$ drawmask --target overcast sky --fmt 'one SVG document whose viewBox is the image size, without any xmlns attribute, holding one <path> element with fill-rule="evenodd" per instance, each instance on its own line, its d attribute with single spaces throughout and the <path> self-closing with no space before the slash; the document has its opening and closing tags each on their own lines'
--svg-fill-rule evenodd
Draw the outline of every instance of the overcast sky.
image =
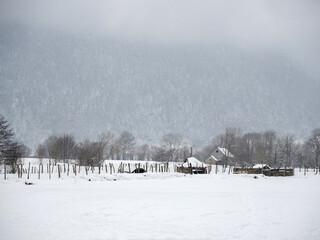
<svg viewBox="0 0 320 240">
<path fill-rule="evenodd" d="M 282 51 L 299 64 L 313 77 L 318 78 L 320 74 L 319 66 L 320 58 L 320 1 L 289 0 L 285 1 L 229 0 L 218 1 L 206 0 L 171 0 L 148 0 L 108 1 L 102 0 L 90 1 L 74 0 L 48 1 L 44 0 L 32 1 L 1 0 L 0 19 L 3 24 L 18 23 L 27 26 L 40 26 L 55 30 L 62 30 L 72 33 L 77 33 L 93 36 L 108 36 L 131 40 L 146 41 L 151 43 L 175 45 L 186 44 L 197 44 L 208 46 L 223 42 L 250 51 L 254 51 L 258 49 L 278 51 Z"/>
</svg>

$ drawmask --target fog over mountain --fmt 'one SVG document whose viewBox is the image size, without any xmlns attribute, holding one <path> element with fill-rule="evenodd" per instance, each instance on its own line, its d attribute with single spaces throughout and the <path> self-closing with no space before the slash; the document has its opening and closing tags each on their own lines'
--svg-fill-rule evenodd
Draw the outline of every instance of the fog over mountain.
<svg viewBox="0 0 320 240">
<path fill-rule="evenodd" d="M 79 139 L 96 137 L 100 132 L 109 130 L 119 133 L 124 130 L 130 130 L 140 142 L 157 143 L 163 135 L 171 132 L 180 133 L 191 143 L 202 144 L 224 131 L 225 127 L 233 126 L 240 127 L 245 131 L 260 131 L 272 129 L 280 134 L 293 133 L 298 139 L 306 136 L 320 124 L 320 72 L 319 68 L 320 16 L 318 2 L 285 1 L 280 4 L 276 1 L 259 1 L 255 3 L 232 1 L 213 2 L 209 1 L 138 1 L 121 2 L 113 1 L 57 1 L 2 1 L 0 8 L 0 110 L 12 124 L 18 137 L 33 148 L 51 134 L 72 133 Z"/>
</svg>

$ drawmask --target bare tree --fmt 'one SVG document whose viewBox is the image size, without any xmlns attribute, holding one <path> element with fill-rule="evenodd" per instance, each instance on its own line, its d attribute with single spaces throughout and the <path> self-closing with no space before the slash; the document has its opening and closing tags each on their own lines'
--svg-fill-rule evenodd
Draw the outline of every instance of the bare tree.
<svg viewBox="0 0 320 240">
<path fill-rule="evenodd" d="M 162 139 L 162 146 L 165 151 L 163 153 L 163 161 L 182 161 L 184 157 L 184 149 L 183 149 L 185 144 L 184 144 L 182 136 L 179 134 L 174 134 L 171 133 L 164 135 Z"/>
<path fill-rule="evenodd" d="M 58 145 L 61 152 L 60 153 L 61 159 L 64 161 L 62 162 L 66 162 L 66 160 L 71 159 L 76 157 L 76 143 L 73 135 L 65 134 L 64 135 L 58 138 Z"/>
<path fill-rule="evenodd" d="M 288 134 L 284 137 L 283 137 L 280 139 L 279 150 L 280 163 L 285 166 L 292 166 L 292 162 L 294 154 L 295 147 L 294 144 L 294 136 L 290 134 Z"/>
<path fill-rule="evenodd" d="M 113 159 L 120 159 L 122 158 L 121 153 L 122 155 L 122 147 L 121 140 L 118 138 L 114 140 L 110 145 L 110 158 Z"/>
<path fill-rule="evenodd" d="M 133 134 L 127 131 L 123 131 L 120 136 L 118 140 L 118 142 L 121 146 L 122 152 L 122 158 L 125 160 L 131 157 L 132 157 L 132 150 L 135 145 L 135 138 Z"/>
<path fill-rule="evenodd" d="M 275 156 L 277 149 L 277 137 L 276 132 L 272 131 L 267 131 L 263 133 L 262 136 L 264 140 L 262 141 L 265 143 L 266 159 L 266 163 L 270 165 L 270 166 L 273 165 L 275 157 L 277 156 Z"/>
<path fill-rule="evenodd" d="M 95 155 L 95 150 L 93 145 L 95 145 L 88 139 L 87 139 L 82 142 L 79 143 L 77 149 L 77 158 L 79 161 L 79 165 L 83 166 L 88 165 L 92 166 L 95 165 L 94 159 Z"/>
<path fill-rule="evenodd" d="M 59 161 L 57 160 L 61 160 L 64 162 L 69 159 L 72 159 L 76 157 L 76 142 L 73 135 L 65 134 L 59 137 L 57 136 L 50 136 L 46 139 L 44 143 L 44 147 L 42 146 L 38 146 L 39 150 L 42 154 L 43 153 L 45 152 L 44 148 L 46 149 L 46 153 L 48 157 L 55 159 L 55 162 Z"/>
<path fill-rule="evenodd" d="M 238 157 L 240 160 L 239 162 L 242 164 L 253 164 L 255 160 L 254 158 L 256 154 L 256 147 L 258 140 L 259 142 L 260 134 L 258 133 L 246 133 L 242 138 L 240 143 L 240 147 L 241 151 L 238 153 Z"/>
<path fill-rule="evenodd" d="M 313 159 L 315 166 L 319 166 L 320 150 L 320 128 L 317 128 L 312 131 L 311 135 L 307 141 L 305 145 L 306 145 L 306 150 L 309 152 Z"/>
<path fill-rule="evenodd" d="M 46 157 L 48 157 L 48 152 L 47 148 L 45 144 L 39 144 L 36 150 L 36 153 L 35 153 L 37 157 L 39 157 L 40 162 L 42 163 L 42 159 Z"/>
<path fill-rule="evenodd" d="M 139 146 L 136 150 L 139 160 L 146 160 L 148 158 L 149 146 L 148 144 L 144 144 L 144 145 Z"/>
<path fill-rule="evenodd" d="M 239 144 L 242 134 L 242 130 L 240 128 L 232 127 L 228 127 L 230 128 L 226 128 L 225 132 L 224 147 L 231 151 L 231 152 L 235 152 L 235 149 Z"/>
<path fill-rule="evenodd" d="M 58 143 L 58 137 L 53 135 L 51 136 L 50 136 L 45 140 L 44 145 L 46 146 L 47 152 L 47 156 L 54 159 L 58 159 L 60 157 L 59 154 L 60 151 Z"/>
<path fill-rule="evenodd" d="M 101 133 L 98 137 L 98 141 L 93 144 L 95 153 L 94 154 L 95 161 L 97 164 L 101 164 L 103 160 L 104 160 L 110 157 L 111 153 L 110 148 L 108 148 L 109 144 L 110 144 L 112 139 L 114 138 L 114 134 L 112 132 L 108 131 L 105 135 L 105 133 Z"/>
</svg>

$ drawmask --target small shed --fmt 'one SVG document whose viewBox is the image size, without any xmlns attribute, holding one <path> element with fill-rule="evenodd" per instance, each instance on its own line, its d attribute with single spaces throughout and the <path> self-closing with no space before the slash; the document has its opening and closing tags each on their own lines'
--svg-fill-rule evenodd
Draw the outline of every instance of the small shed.
<svg viewBox="0 0 320 240">
<path fill-rule="evenodd" d="M 191 174 L 207 174 L 207 165 L 194 157 L 190 157 L 186 159 L 185 158 L 184 162 L 177 167 L 177 172 Z"/>
</svg>

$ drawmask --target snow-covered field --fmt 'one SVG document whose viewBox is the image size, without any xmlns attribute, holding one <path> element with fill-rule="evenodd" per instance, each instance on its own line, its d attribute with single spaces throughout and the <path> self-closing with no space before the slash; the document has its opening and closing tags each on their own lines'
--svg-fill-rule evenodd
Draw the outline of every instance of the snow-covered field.
<svg viewBox="0 0 320 240">
<path fill-rule="evenodd" d="M 34 240 L 57 239 L 191 239 L 320 239 L 320 216 L 319 212 L 320 194 L 320 176 L 311 171 L 305 176 L 297 170 L 295 177 L 265 177 L 260 174 L 256 180 L 252 175 L 236 175 L 212 171 L 210 175 L 186 175 L 172 172 L 164 173 L 124 174 L 91 173 L 87 177 L 83 171 L 79 176 L 63 174 L 60 180 L 54 172 L 51 181 L 45 173 L 39 181 L 36 174 L 32 175 L 30 181 L 35 185 L 25 185 L 26 175 L 20 180 L 16 175 L 9 175 L 6 181 L 0 173 L 0 239 L 6 240 L 15 239 L 30 239 Z"/>
</svg>

